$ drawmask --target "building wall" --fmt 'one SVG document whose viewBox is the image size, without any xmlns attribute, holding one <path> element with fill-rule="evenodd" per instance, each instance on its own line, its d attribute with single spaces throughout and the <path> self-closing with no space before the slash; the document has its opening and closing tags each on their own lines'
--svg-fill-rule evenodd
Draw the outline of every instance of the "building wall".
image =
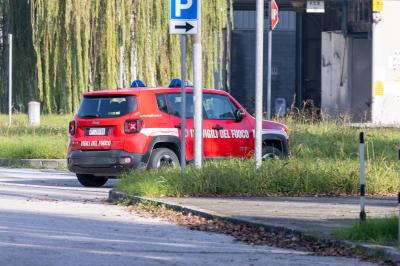
<svg viewBox="0 0 400 266">
<path fill-rule="evenodd" d="M 321 106 L 323 113 L 332 116 L 336 116 L 342 114 L 351 114 L 351 89 L 349 85 L 349 38 L 345 38 L 341 33 L 331 32 L 322 32 L 322 39 L 321 76 L 322 80 L 321 87 Z"/>
<path fill-rule="evenodd" d="M 351 81 L 351 109 L 353 122 L 367 122 L 371 121 L 371 107 L 372 95 L 371 91 L 372 83 L 372 42 L 368 39 L 351 39 L 350 45 L 351 59 L 350 75 Z"/>
<path fill-rule="evenodd" d="M 256 34 L 255 11 L 234 11 L 234 27 L 231 38 L 231 69 L 230 90 L 232 94 L 250 113 L 254 113 L 255 99 L 255 55 Z M 272 103 L 272 110 L 274 110 L 274 103 L 276 98 L 285 98 L 288 107 L 290 105 L 295 94 L 295 86 L 296 32 L 296 16 L 295 12 L 282 11 L 280 14 L 280 21 L 273 34 L 272 78 L 272 89 L 271 93 Z M 264 39 L 264 110 L 266 110 L 266 93 L 267 71 L 267 32 L 265 32 Z"/>
<path fill-rule="evenodd" d="M 389 124 L 396 124 L 400 123 L 400 117 L 399 113 L 400 107 L 400 36 L 398 28 L 400 24 L 400 1 L 396 0 L 384 0 L 383 5 L 383 10 L 381 13 L 381 21 L 374 23 L 373 36 L 373 50 L 374 55 L 373 66 L 374 78 L 372 108 L 372 120 L 374 123 Z"/>
</svg>

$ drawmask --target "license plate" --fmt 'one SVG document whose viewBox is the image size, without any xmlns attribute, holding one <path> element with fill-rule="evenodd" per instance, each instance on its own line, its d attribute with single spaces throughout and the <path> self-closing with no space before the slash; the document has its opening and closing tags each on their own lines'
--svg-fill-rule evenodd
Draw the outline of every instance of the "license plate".
<svg viewBox="0 0 400 266">
<path fill-rule="evenodd" d="M 88 135 L 91 136 L 102 136 L 106 135 L 106 128 L 89 128 L 89 130 Z"/>
</svg>

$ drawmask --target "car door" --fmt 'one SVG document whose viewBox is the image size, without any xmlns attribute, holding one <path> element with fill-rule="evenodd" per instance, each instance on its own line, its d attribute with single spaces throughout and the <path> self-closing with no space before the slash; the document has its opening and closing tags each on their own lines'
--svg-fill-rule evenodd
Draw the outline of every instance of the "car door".
<svg viewBox="0 0 400 266">
<path fill-rule="evenodd" d="M 181 93 L 166 93 L 157 95 L 158 99 L 157 100 L 160 107 L 161 102 L 165 100 L 165 105 L 162 111 L 170 114 L 169 123 L 174 127 L 178 129 L 179 135 L 179 139 L 182 133 L 181 130 Z M 194 133 L 193 112 L 194 108 L 193 103 L 193 93 L 187 93 L 186 104 L 186 156 L 187 160 L 193 160 L 194 152 Z M 204 139 L 203 146 L 203 152 L 205 157 L 209 157 L 211 155 L 212 143 L 212 139 Z M 207 131 L 207 126 L 203 124 L 204 130 Z"/>
<path fill-rule="evenodd" d="M 203 97 L 203 105 L 205 113 L 204 120 L 205 128 L 209 128 L 210 132 L 204 131 L 204 139 L 210 138 L 212 145 L 212 150 L 211 157 L 242 157 L 245 153 L 244 149 L 248 146 L 248 141 L 250 137 L 250 133 L 248 129 L 249 128 L 247 120 L 237 120 L 236 113 L 239 108 L 235 105 L 227 95 L 214 93 L 205 93 Z"/>
</svg>

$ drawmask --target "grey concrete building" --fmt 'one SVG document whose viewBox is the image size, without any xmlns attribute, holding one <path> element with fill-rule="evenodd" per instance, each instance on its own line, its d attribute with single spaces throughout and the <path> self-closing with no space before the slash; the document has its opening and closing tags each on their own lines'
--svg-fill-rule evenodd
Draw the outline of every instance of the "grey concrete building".
<svg viewBox="0 0 400 266">
<path fill-rule="evenodd" d="M 312 105 L 324 115 L 333 117 L 346 114 L 350 115 L 355 122 L 369 122 L 387 124 L 400 123 L 400 118 L 397 114 L 400 105 L 400 38 L 395 29 L 400 21 L 400 0 L 394 0 L 276 0 L 280 9 L 280 22 L 273 34 L 272 93 L 272 105 L 277 98 L 285 99 L 288 107 L 292 105 L 301 108 L 305 102 Z M 230 90 L 250 111 L 254 111 L 255 33 L 255 0 L 235 0 L 233 7 L 233 28 L 231 37 Z M 314 13 L 309 2 L 317 2 L 324 7 L 321 13 Z M 266 1 L 266 16 L 268 6 Z"/>
</svg>

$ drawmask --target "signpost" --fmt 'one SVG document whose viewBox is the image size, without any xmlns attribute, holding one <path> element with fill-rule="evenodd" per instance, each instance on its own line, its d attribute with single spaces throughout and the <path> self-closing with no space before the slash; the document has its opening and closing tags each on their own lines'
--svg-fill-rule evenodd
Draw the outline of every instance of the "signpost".
<svg viewBox="0 0 400 266">
<path fill-rule="evenodd" d="M 263 60 L 264 56 L 263 52 L 264 40 L 264 0 L 257 0 L 256 23 L 256 89 L 256 102 L 255 111 L 256 115 L 255 128 L 255 163 L 256 169 L 260 168 L 262 164 L 262 130 L 263 108 Z M 267 119 L 271 119 L 271 80 L 272 58 L 272 32 L 279 22 L 279 10 L 275 0 L 269 0 L 269 10 L 268 37 L 268 50 L 267 89 Z"/>
<path fill-rule="evenodd" d="M 257 0 L 256 5 L 256 61 L 255 86 L 256 84 L 255 93 L 256 98 L 255 107 L 255 157 L 256 169 L 260 168 L 262 164 L 262 115 L 263 109 L 262 105 L 263 101 L 263 61 L 264 55 L 263 51 L 264 41 L 264 0 Z"/>
<path fill-rule="evenodd" d="M 272 32 L 276 27 L 279 21 L 279 9 L 277 4 L 275 0 L 270 0 L 269 5 L 269 12 L 270 23 L 268 26 L 268 55 L 267 53 L 268 59 L 267 57 L 268 62 L 267 75 L 268 80 L 267 85 L 267 102 L 266 100 L 267 108 L 267 119 L 270 120 L 271 118 L 271 101 L 272 103 L 271 96 L 271 87 L 272 59 Z"/>
<path fill-rule="evenodd" d="M 170 26 L 169 28 L 170 34 L 177 34 L 181 35 L 181 152 L 180 157 L 182 174 L 186 174 L 186 35 L 191 34 L 200 34 L 200 21 L 199 17 L 200 11 L 200 0 L 170 0 Z M 195 108 L 195 121 L 198 113 Z M 202 122 L 202 117 L 200 121 Z"/>
<path fill-rule="evenodd" d="M 12 122 L 12 55 L 13 51 L 12 34 L 10 34 L 8 35 L 9 39 L 9 126 L 11 126 Z"/>
</svg>

